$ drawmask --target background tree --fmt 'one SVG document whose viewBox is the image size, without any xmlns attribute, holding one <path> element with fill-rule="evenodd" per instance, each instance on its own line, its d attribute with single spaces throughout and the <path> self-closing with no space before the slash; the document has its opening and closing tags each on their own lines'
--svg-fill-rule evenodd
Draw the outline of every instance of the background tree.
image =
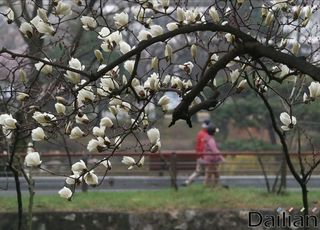
<svg viewBox="0 0 320 230">
<path fill-rule="evenodd" d="M 312 143 L 309 132 L 303 125 L 302 119 L 308 115 L 304 112 L 300 115 L 297 108 L 304 104 L 314 104 L 320 95 L 319 70 L 317 64 L 319 60 L 318 23 L 315 15 L 318 10 L 314 1 L 284 1 L 280 0 L 264 1 L 239 0 L 233 1 L 217 1 L 201 7 L 187 1 L 158 0 L 112 1 L 87 1 L 83 0 L 69 1 L 55 0 L 51 1 L 32 0 L 28 1 L 6 1 L 0 11 L 15 36 L 21 36 L 22 41 L 18 49 L 3 46 L 0 50 L 1 60 L 1 103 L 2 149 L 8 152 L 8 167 L 15 176 L 20 217 L 22 213 L 21 193 L 19 186 L 19 175 L 22 174 L 30 186 L 30 200 L 33 198 L 32 170 L 38 168 L 42 169 L 38 143 L 46 141 L 54 145 L 65 144 L 79 140 L 89 152 L 104 152 L 106 157 L 91 166 L 82 161 L 71 164 L 70 175 L 66 175 L 66 185 L 58 192 L 63 198 L 71 199 L 78 184 L 99 185 L 98 177 L 93 170 L 100 165 L 104 165 L 106 173 L 111 169 L 112 158 L 120 148 L 128 148 L 141 154 L 139 158 L 124 157 L 122 162 L 132 169 L 143 166 L 145 153 L 159 151 L 161 147 L 160 133 L 149 117 L 153 111 L 149 109 L 152 103 L 157 111 L 169 112 L 171 99 L 166 92 L 175 93 L 181 100 L 173 110 L 170 128 L 179 120 L 185 120 L 187 125 L 192 127 L 191 117 L 199 111 L 221 109 L 228 98 L 244 96 L 249 103 L 255 101 L 245 93 L 245 89 L 253 92 L 256 98 L 260 98 L 267 112 L 274 130 L 282 146 L 282 150 L 290 170 L 301 187 L 306 216 L 308 214 L 307 183 L 313 171 L 319 164 L 315 147 L 313 160 L 309 161 L 300 155 L 300 163 L 298 169 L 293 165 L 290 152 L 297 151 L 301 153 L 301 143 L 303 135 Z M 287 139 L 291 136 L 298 139 L 296 148 L 289 149 Z M 132 146 L 127 146 L 125 140 L 130 137 L 137 142 Z M 257 114 L 257 119 L 265 123 L 265 115 Z M 32 142 L 26 150 L 27 142 Z"/>
</svg>

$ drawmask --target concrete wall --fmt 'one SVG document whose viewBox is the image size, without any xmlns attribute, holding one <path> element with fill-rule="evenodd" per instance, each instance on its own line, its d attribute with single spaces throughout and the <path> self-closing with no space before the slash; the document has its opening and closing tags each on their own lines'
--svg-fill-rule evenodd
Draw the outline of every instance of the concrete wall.
<svg viewBox="0 0 320 230">
<path fill-rule="evenodd" d="M 86 230 L 172 230 L 245 230 L 252 229 L 256 230 L 269 229 L 286 229 L 284 228 L 263 228 L 262 226 L 253 228 L 248 228 L 248 220 L 249 212 L 241 210 L 221 211 L 211 211 L 185 210 L 183 211 L 159 212 L 137 213 L 123 212 L 119 213 L 111 212 L 75 212 L 63 213 L 59 212 L 41 213 L 35 213 L 33 221 L 34 230 L 63 230 L 67 229 Z M 13 213 L 0 213 L 0 230 L 10 230 L 16 229 L 17 216 Z M 274 214 L 274 212 L 264 210 L 263 215 Z"/>
</svg>

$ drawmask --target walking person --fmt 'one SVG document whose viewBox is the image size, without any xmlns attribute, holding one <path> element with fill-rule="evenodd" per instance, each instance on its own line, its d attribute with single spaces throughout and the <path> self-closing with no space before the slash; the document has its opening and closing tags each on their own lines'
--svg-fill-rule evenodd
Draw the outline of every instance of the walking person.
<svg viewBox="0 0 320 230">
<path fill-rule="evenodd" d="M 205 173 L 204 184 L 207 186 L 217 186 L 218 184 L 220 175 L 218 170 L 220 163 L 224 162 L 224 158 L 221 154 L 217 146 L 217 144 L 214 138 L 214 135 L 216 131 L 216 127 L 211 126 L 207 128 L 207 134 L 209 134 L 205 137 L 204 144 L 204 152 L 207 153 L 203 156 L 203 160 L 205 167 Z"/>
<path fill-rule="evenodd" d="M 209 120 L 205 120 L 202 124 L 202 128 L 201 129 L 198 133 L 196 137 L 195 149 L 197 154 L 198 158 L 196 162 L 196 168 L 195 170 L 182 185 L 184 186 L 188 186 L 189 185 L 199 176 L 200 176 L 203 166 L 204 166 L 203 155 L 205 143 L 205 140 L 208 135 L 207 130 L 211 123 Z"/>
</svg>

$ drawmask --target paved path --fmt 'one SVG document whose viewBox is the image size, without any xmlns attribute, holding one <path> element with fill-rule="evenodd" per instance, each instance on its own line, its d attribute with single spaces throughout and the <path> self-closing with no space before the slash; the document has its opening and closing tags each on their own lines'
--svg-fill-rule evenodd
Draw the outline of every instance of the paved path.
<svg viewBox="0 0 320 230">
<path fill-rule="evenodd" d="M 106 178 L 104 182 L 98 188 L 89 188 L 90 190 L 115 191 L 134 190 L 161 189 L 170 187 L 170 177 L 165 176 L 161 177 L 133 176 L 115 176 Z M 254 187 L 264 189 L 266 188 L 263 176 L 221 176 L 221 184 L 231 187 L 239 186 L 246 187 Z M 64 184 L 64 179 L 60 177 L 35 177 L 36 187 L 36 192 L 45 194 L 50 193 L 56 193 Z M 8 178 L 0 177 L 0 195 L 5 195 L 14 194 L 15 188 L 13 178 Z M 320 176 L 313 176 L 309 183 L 309 189 L 315 189 L 320 188 Z M 299 188 L 298 184 L 294 180 L 292 176 L 287 176 L 287 188 Z M 27 192 L 27 185 L 21 177 L 21 184 L 22 190 Z M 182 184 L 186 177 L 178 177 L 178 185 Z M 194 183 L 202 183 L 204 177 L 200 177 Z M 275 177 L 270 177 L 272 186 L 272 181 Z"/>
</svg>

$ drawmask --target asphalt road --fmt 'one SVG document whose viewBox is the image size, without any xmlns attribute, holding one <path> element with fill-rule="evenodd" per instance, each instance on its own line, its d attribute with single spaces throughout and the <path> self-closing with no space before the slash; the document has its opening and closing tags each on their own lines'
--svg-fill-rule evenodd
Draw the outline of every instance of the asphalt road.
<svg viewBox="0 0 320 230">
<path fill-rule="evenodd" d="M 115 191 L 134 190 L 161 189 L 170 187 L 170 177 L 165 176 L 161 177 L 133 176 L 115 176 L 113 177 L 107 177 L 100 186 L 95 188 L 89 186 L 89 190 L 102 191 Z M 222 176 L 220 180 L 221 184 L 226 185 L 230 187 L 234 187 L 238 186 L 247 187 L 266 188 L 265 181 L 263 176 Z M 35 177 L 35 191 L 40 194 L 55 193 L 64 186 L 64 178 L 60 177 Z M 13 178 L 0 177 L 0 195 L 13 195 L 15 191 L 15 186 Z M 309 189 L 315 189 L 320 188 L 320 176 L 313 176 L 309 182 Z M 292 189 L 299 188 L 298 184 L 295 181 L 292 176 L 287 176 L 287 187 Z M 22 177 L 21 180 L 21 187 L 23 191 L 27 192 L 28 188 L 26 183 Z M 178 185 L 182 184 L 186 177 L 178 177 Z M 194 183 L 203 183 L 203 177 L 199 177 Z M 270 177 L 270 185 L 271 184 L 275 177 Z"/>
</svg>

